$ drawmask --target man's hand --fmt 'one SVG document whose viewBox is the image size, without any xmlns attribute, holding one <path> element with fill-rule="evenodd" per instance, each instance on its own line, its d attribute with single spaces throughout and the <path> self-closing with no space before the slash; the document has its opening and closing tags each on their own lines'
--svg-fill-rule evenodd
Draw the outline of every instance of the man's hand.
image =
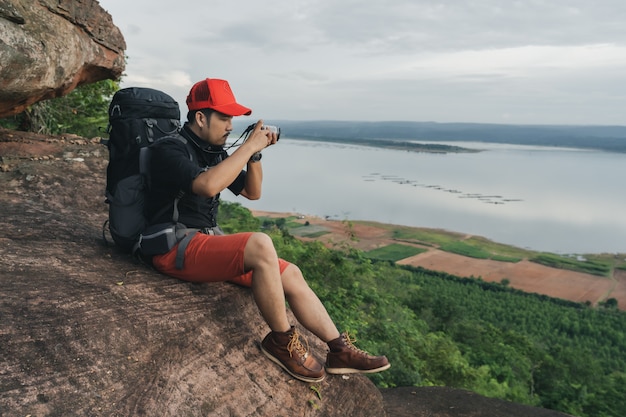
<svg viewBox="0 0 626 417">
<path fill-rule="evenodd" d="M 251 153 L 259 152 L 267 147 L 272 145 L 276 143 L 278 139 L 278 133 L 273 132 L 267 129 L 263 129 L 263 120 L 259 120 L 256 124 L 254 129 L 244 144 L 249 144 L 250 148 L 253 152 Z"/>
</svg>

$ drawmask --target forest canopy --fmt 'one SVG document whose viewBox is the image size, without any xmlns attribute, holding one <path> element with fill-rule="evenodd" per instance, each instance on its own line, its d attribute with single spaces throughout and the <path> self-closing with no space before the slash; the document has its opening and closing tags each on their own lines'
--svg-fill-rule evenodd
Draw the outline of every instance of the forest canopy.
<svg viewBox="0 0 626 417">
<path fill-rule="evenodd" d="M 358 250 L 341 251 L 328 248 L 318 242 L 303 242 L 290 235 L 284 227 L 284 220 L 271 224 L 263 223 L 266 231 L 272 236 L 280 256 L 297 264 L 340 327 L 355 335 L 363 349 L 386 354 L 392 364 L 391 370 L 369 377 L 380 387 L 439 385 L 468 389 L 483 395 L 556 410 L 582 417 L 621 416 L 626 406 L 626 314 L 610 306 L 595 308 L 582 304 L 516 290 L 504 285 L 417 268 L 396 266 L 393 262 L 373 260 Z M 222 203 L 219 222 L 229 232 L 260 229 L 262 223 L 238 203 Z"/>
</svg>

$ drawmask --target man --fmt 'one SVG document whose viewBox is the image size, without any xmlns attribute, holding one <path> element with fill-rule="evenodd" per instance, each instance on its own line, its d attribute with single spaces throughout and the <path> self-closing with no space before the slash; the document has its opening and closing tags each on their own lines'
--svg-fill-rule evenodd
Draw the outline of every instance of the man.
<svg viewBox="0 0 626 417">
<path fill-rule="evenodd" d="M 252 110 L 237 103 L 227 81 L 218 79 L 205 79 L 195 84 L 191 89 L 186 101 L 189 111 L 180 138 L 170 138 L 159 141 L 151 147 L 150 171 L 151 189 L 146 200 L 146 213 L 152 225 L 171 221 L 175 198 L 180 197 L 177 204 L 178 221 L 188 227 L 202 230 L 185 243 L 183 262 L 176 265 L 181 251 L 176 246 L 167 253 L 152 257 L 153 265 L 161 272 L 187 281 L 200 282 L 229 281 L 250 287 L 259 310 L 271 330 L 260 345 L 265 355 L 297 379 L 308 382 L 322 381 L 326 372 L 336 374 L 378 372 L 389 368 L 390 364 L 385 356 L 373 356 L 357 348 L 346 334 L 340 334 L 321 302 L 307 284 L 297 266 L 279 258 L 269 236 L 259 232 L 252 232 L 223 235 L 216 222 L 220 193 L 227 188 L 235 194 L 253 200 L 260 198 L 263 173 L 260 152 L 278 141 L 277 133 L 262 129 L 263 123 L 260 119 L 245 142 L 229 155 L 223 148 L 232 129 L 233 116 L 250 115 Z M 285 307 L 287 301 L 299 323 L 329 345 L 329 351 L 324 365 L 311 355 L 297 330 L 288 320 Z"/>
</svg>

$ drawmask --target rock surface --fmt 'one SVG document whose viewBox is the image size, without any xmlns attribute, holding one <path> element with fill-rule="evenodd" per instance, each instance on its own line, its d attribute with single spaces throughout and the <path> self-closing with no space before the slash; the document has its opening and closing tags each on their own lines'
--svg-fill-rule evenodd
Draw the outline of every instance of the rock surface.
<svg viewBox="0 0 626 417">
<path fill-rule="evenodd" d="M 365 376 L 331 377 L 316 385 L 296 381 L 269 361 L 259 350 L 258 343 L 268 330 L 256 308 L 249 290 L 229 284 L 190 284 L 166 277 L 103 244 L 101 229 L 107 213 L 103 198 L 106 149 L 94 140 L 49 138 L 30 135 L 30 139 L 13 141 L 10 132 L 0 130 L 0 150 L 3 171 L 0 175 L 0 318 L 0 416 L 50 415 L 245 416 L 380 416 L 384 415 L 382 395 Z M 311 336 L 308 341 L 320 358 L 325 354 L 325 347 Z"/>
<path fill-rule="evenodd" d="M 440 387 L 376 389 L 365 376 L 330 376 L 320 384 L 306 384 L 293 379 L 259 353 L 258 343 L 268 330 L 255 307 L 249 290 L 228 284 L 188 284 L 162 275 L 105 245 L 100 232 L 107 213 L 103 195 L 107 152 L 97 141 L 74 137 L 49 137 L 0 129 L 0 338 L 0 417 L 44 416 L 274 416 L 477 417 L 561 417 L 565 414 L 483 397 L 467 391 Z M 323 344 L 309 336 L 313 350 L 321 357 L 326 353 Z"/>
<path fill-rule="evenodd" d="M 571 417 L 570 415 L 558 412 L 496 399 L 486 398 L 470 391 L 445 387 L 402 387 L 382 390 L 385 404 L 385 410 L 388 417 Z"/>
<path fill-rule="evenodd" d="M 35 102 L 64 95 L 79 85 L 106 79 L 119 79 L 125 67 L 124 57 L 125 41 L 119 29 L 113 24 L 111 16 L 101 8 L 97 0 L 0 0 L 0 118 L 19 113 Z"/>
</svg>

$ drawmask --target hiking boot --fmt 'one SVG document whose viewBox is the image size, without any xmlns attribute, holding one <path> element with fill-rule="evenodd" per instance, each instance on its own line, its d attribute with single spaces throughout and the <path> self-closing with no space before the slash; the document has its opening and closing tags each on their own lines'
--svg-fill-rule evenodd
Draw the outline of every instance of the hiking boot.
<svg viewBox="0 0 626 417">
<path fill-rule="evenodd" d="M 324 367 L 314 356 L 310 354 L 308 347 L 308 341 L 306 347 L 302 344 L 300 335 L 296 329 L 292 326 L 290 331 L 286 332 L 270 332 L 263 340 L 261 344 L 261 349 L 268 358 L 280 366 L 293 377 L 304 382 L 317 382 L 322 381 L 325 377 Z"/>
<path fill-rule="evenodd" d="M 368 373 L 376 373 L 387 369 L 391 366 L 386 356 L 374 356 L 358 348 L 353 343 L 357 340 L 352 338 L 346 333 L 342 333 L 340 337 L 329 342 L 330 352 L 328 352 L 325 366 L 328 373 L 333 374 Z"/>
</svg>

